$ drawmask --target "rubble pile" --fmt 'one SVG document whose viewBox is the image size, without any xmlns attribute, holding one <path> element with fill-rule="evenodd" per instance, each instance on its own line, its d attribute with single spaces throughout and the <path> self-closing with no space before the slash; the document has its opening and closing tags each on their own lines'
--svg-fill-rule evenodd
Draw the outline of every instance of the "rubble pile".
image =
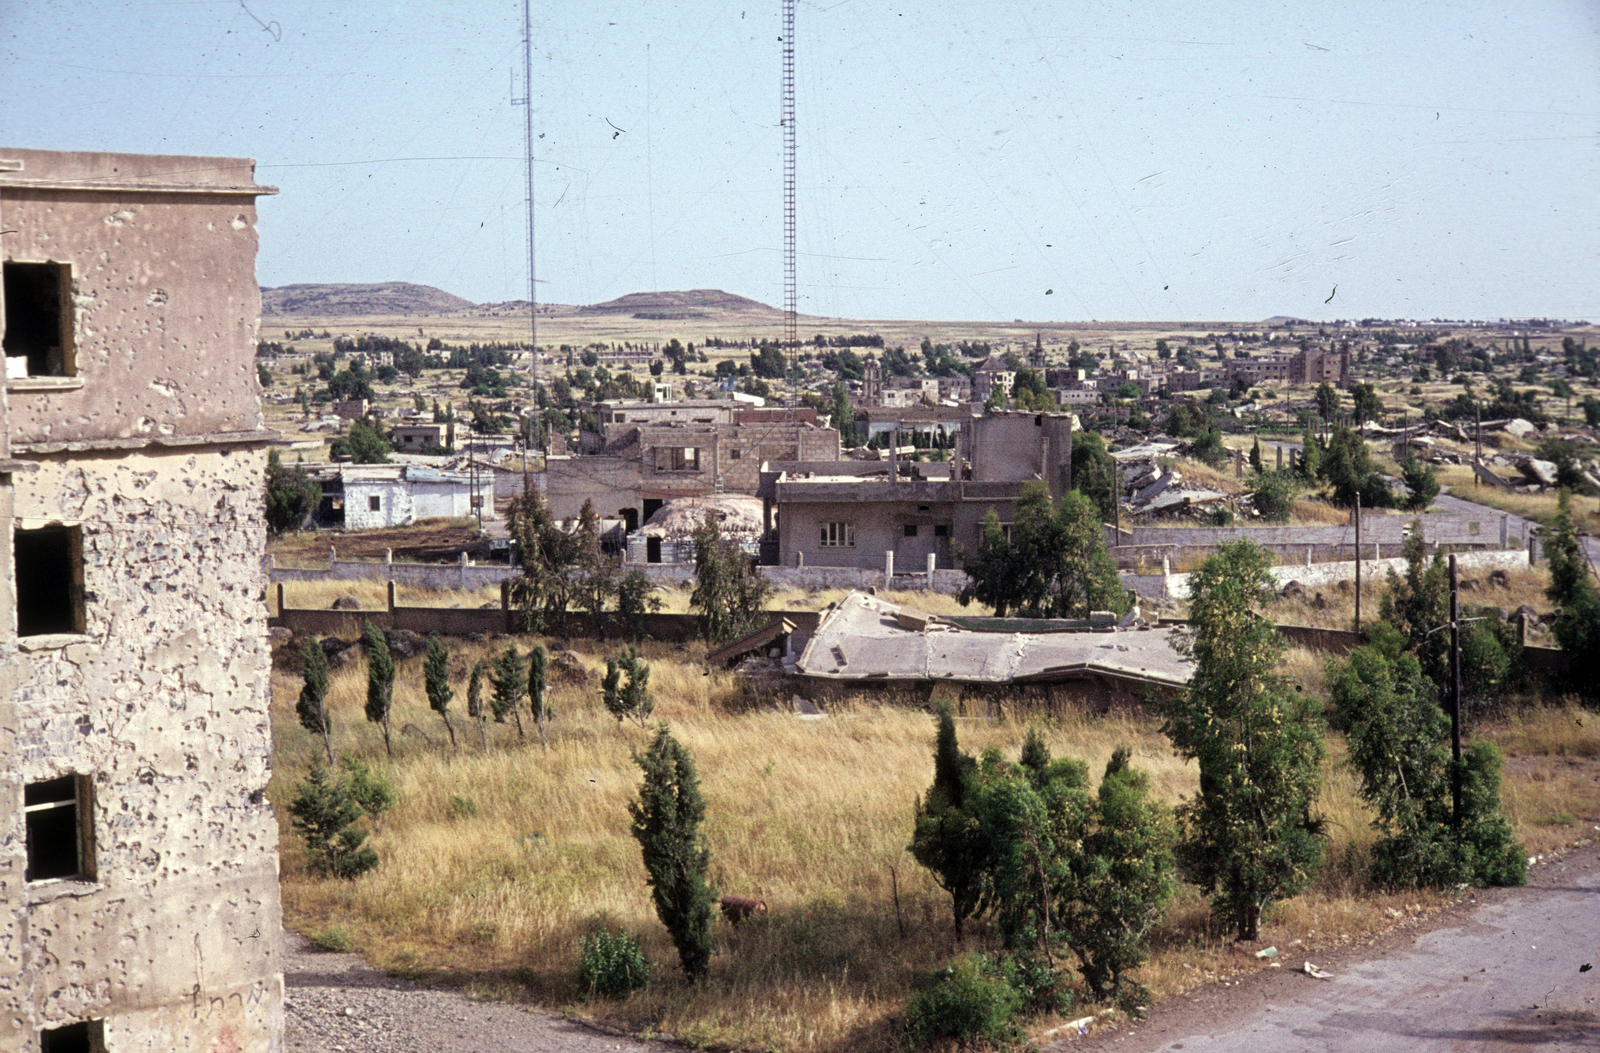
<svg viewBox="0 0 1600 1053">
<path fill-rule="evenodd" d="M 1119 497 L 1133 515 L 1202 518 L 1221 508 L 1233 508 L 1238 502 L 1237 496 L 1208 488 L 1185 478 L 1176 467 L 1164 467 L 1162 463 L 1186 451 L 1188 445 L 1171 439 L 1145 442 L 1110 454 L 1118 465 L 1122 481 L 1122 491 Z"/>
</svg>

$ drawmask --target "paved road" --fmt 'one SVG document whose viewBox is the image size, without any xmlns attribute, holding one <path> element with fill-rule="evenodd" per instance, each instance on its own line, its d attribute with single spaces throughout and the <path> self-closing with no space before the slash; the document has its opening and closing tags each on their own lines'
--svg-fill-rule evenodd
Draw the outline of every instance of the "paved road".
<svg viewBox="0 0 1600 1053">
<path fill-rule="evenodd" d="M 1600 1050 L 1600 854 L 1592 849 L 1531 870 L 1529 888 L 1493 893 L 1489 903 L 1463 914 L 1447 925 L 1364 959 L 1328 963 L 1334 978 L 1322 981 L 1290 970 L 1301 966 L 1299 959 L 1220 991 L 1217 984 L 1157 1009 L 1149 1021 L 1128 1031 L 1101 1033 L 1061 1049 L 1151 1053 L 1180 1050 L 1189 1053 L 1326 1053 L 1333 1051 L 1403 1050 L 1410 1053 Z"/>
</svg>

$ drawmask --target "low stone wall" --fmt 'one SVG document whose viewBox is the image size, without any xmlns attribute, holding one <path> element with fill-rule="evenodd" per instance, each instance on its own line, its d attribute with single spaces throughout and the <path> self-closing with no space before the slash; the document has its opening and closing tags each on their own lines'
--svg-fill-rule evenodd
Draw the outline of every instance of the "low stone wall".
<svg viewBox="0 0 1600 1053">
<path fill-rule="evenodd" d="M 1284 565 L 1270 568 L 1269 572 L 1281 588 L 1294 580 L 1309 589 L 1321 588 L 1341 581 L 1354 579 L 1356 565 L 1354 560 L 1306 565 Z M 1527 552 L 1508 550 L 1458 553 L 1456 557 L 1459 569 L 1485 573 L 1497 569 L 1512 569 L 1529 565 Z M 1407 568 L 1407 561 L 1401 557 L 1379 560 L 1363 560 L 1361 564 L 1364 590 L 1367 584 L 1380 585 L 1386 581 L 1388 572 L 1392 570 L 1398 575 L 1403 575 Z M 1166 595 L 1172 598 L 1183 599 L 1188 598 L 1191 573 L 1165 575 Z M 1159 577 L 1147 574 L 1144 579 Z"/>
<path fill-rule="evenodd" d="M 409 587 L 443 590 L 475 591 L 482 588 L 495 586 L 516 576 L 517 568 L 502 564 L 472 564 L 464 558 L 459 562 L 451 564 L 398 563 L 378 560 L 332 560 L 327 568 L 288 568 L 269 565 L 270 582 L 313 582 L 335 580 L 362 580 L 393 581 Z"/>
</svg>

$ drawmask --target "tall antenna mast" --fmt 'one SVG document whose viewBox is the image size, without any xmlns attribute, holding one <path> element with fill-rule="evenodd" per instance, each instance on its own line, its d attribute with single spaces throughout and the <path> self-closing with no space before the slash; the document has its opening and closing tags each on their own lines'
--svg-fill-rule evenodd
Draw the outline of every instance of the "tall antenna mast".
<svg viewBox="0 0 1600 1053">
<path fill-rule="evenodd" d="M 532 361 L 531 378 L 532 399 L 530 408 L 534 414 L 531 423 L 530 446 L 537 445 L 542 448 L 542 429 L 538 405 L 540 370 L 537 343 L 537 310 L 535 252 L 534 151 L 533 120 L 531 98 L 532 41 L 531 36 L 531 0 L 524 0 L 523 51 L 524 95 L 521 99 L 513 98 L 512 103 L 525 106 L 525 183 L 527 218 L 527 249 L 529 316 L 529 347 Z M 524 452 L 524 467 L 527 471 L 527 451 Z"/>
<path fill-rule="evenodd" d="M 794 53 L 795 0 L 782 0 L 782 98 L 780 123 L 783 130 L 784 163 L 784 240 L 785 342 L 791 374 L 797 366 L 798 350 L 796 256 L 796 153 Z"/>
</svg>

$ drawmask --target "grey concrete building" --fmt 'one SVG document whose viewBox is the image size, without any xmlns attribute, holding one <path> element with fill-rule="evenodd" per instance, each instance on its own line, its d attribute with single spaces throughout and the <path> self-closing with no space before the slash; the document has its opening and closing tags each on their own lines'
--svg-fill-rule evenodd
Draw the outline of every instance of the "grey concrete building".
<svg viewBox="0 0 1600 1053">
<path fill-rule="evenodd" d="M 281 1051 L 283 992 L 276 819 L 263 793 L 270 775 L 269 668 L 265 608 L 263 475 L 266 442 L 253 359 L 259 311 L 255 198 L 262 193 L 249 160 L 0 149 L 0 252 L 4 273 L 3 342 L 8 368 L 0 409 L 0 949 L 0 1050 Z"/>
<path fill-rule="evenodd" d="M 1003 524 L 1009 523 L 1024 484 L 1042 480 L 1057 499 L 1070 488 L 1071 415 L 1007 412 L 963 419 L 953 462 L 860 461 L 775 464 L 763 473 L 761 485 L 769 559 L 782 565 L 882 568 L 891 554 L 895 568 L 922 572 L 931 556 L 936 569 L 958 569 L 961 553 L 975 554 L 986 514 L 992 509 Z"/>
</svg>

